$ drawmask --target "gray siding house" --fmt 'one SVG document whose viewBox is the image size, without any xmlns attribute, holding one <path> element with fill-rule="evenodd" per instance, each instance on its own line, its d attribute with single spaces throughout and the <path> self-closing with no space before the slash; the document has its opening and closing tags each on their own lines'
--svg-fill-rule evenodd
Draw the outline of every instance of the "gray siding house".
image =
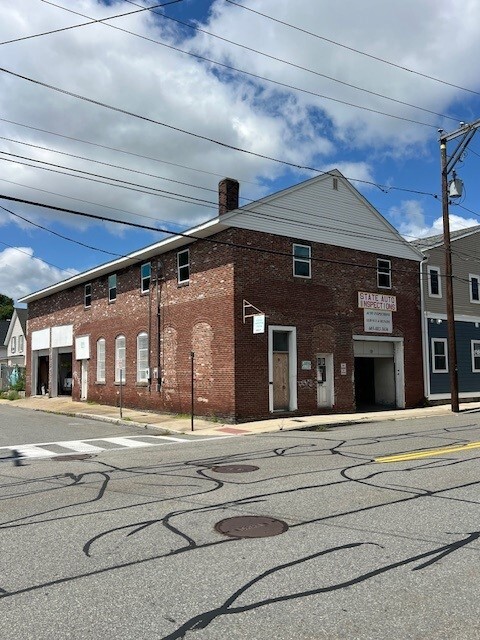
<svg viewBox="0 0 480 640">
<path fill-rule="evenodd" d="M 480 398 L 480 225 L 451 232 L 453 289 L 459 396 L 463 399 Z M 442 234 L 417 240 L 412 243 L 424 254 L 425 259 L 421 266 L 421 276 L 423 303 L 423 333 L 425 396 L 428 401 L 446 400 L 450 398 L 450 364 L 448 360 L 448 344 L 445 281 L 445 252 Z"/>
</svg>

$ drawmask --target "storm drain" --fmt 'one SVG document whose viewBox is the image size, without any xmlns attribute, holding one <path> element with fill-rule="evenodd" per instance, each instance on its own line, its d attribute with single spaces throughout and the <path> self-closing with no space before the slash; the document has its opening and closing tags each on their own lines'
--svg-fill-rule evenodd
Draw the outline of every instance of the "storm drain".
<svg viewBox="0 0 480 640">
<path fill-rule="evenodd" d="M 212 467 L 211 470 L 218 473 L 243 473 L 255 471 L 259 469 L 259 466 L 238 464 L 236 465 L 224 465 Z"/>
<path fill-rule="evenodd" d="M 217 523 L 214 528 L 218 532 L 229 537 L 242 538 L 252 538 L 269 537 L 279 535 L 288 530 L 288 526 L 286 522 L 273 518 L 265 516 L 239 516 L 225 519 Z"/>
<path fill-rule="evenodd" d="M 90 454 L 74 454 L 70 455 L 62 455 L 56 456 L 52 459 L 54 460 L 59 461 L 68 461 L 83 460 L 88 459 L 94 457 Z"/>
</svg>

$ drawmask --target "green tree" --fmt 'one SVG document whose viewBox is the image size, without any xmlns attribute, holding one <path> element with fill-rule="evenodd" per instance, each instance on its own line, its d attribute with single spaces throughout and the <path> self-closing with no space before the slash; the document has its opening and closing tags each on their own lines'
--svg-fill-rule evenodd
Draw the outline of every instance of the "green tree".
<svg viewBox="0 0 480 640">
<path fill-rule="evenodd" d="M 4 320 L 11 319 L 13 315 L 13 310 L 14 306 L 13 299 L 5 295 L 0 294 L 0 320 Z"/>
</svg>

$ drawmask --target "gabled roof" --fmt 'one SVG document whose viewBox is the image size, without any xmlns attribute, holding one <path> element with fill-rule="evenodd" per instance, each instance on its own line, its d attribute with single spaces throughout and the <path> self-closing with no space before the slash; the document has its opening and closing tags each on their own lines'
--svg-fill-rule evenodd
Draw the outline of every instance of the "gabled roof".
<svg viewBox="0 0 480 640">
<path fill-rule="evenodd" d="M 432 236 L 421 238 L 411 241 L 411 244 L 421 251 L 428 250 L 443 245 L 444 241 L 444 234 L 438 234 Z M 480 225 L 476 225 L 474 226 L 449 232 L 451 241 L 458 240 L 476 233 L 480 232 Z"/>
<path fill-rule="evenodd" d="M 26 308 L 15 307 L 11 321 L 9 322 L 9 326 L 7 330 L 6 336 L 4 340 L 4 344 L 8 344 L 10 340 L 17 318 L 21 328 L 24 336 L 26 336 L 26 326 L 28 311 Z"/>
<path fill-rule="evenodd" d="M 196 227 L 89 270 L 21 298 L 19 302 L 28 303 L 119 270 L 134 264 L 140 264 L 154 257 L 190 244 L 197 239 L 206 239 L 228 228 L 240 228 L 298 239 L 409 259 L 420 262 L 423 258 L 421 252 L 401 236 L 398 232 L 338 170 L 332 170 L 249 204 L 223 214 Z M 335 178 L 341 190 L 331 186 Z"/>
</svg>

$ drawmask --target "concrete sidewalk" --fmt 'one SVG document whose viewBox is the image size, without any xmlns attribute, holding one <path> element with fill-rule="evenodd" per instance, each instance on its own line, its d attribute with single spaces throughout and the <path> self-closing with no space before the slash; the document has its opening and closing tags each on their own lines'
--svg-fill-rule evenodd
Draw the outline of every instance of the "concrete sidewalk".
<svg viewBox="0 0 480 640">
<path fill-rule="evenodd" d="M 86 402 L 77 402 L 66 396 L 56 398 L 32 397 L 11 401 L 0 399 L 0 403 L 33 410 L 89 418 L 108 422 L 121 423 L 143 427 L 147 426 L 157 429 L 162 433 L 189 434 L 199 436 L 255 434 L 316 427 L 332 427 L 358 423 L 363 424 L 371 422 L 431 417 L 451 414 L 450 404 L 416 409 L 377 411 L 361 413 L 336 414 L 275 418 L 234 425 L 193 417 L 193 430 L 190 416 L 182 416 L 123 408 L 121 418 L 119 408 Z M 464 403 L 459 407 L 462 412 L 480 410 L 480 402 L 475 403 Z"/>
</svg>

